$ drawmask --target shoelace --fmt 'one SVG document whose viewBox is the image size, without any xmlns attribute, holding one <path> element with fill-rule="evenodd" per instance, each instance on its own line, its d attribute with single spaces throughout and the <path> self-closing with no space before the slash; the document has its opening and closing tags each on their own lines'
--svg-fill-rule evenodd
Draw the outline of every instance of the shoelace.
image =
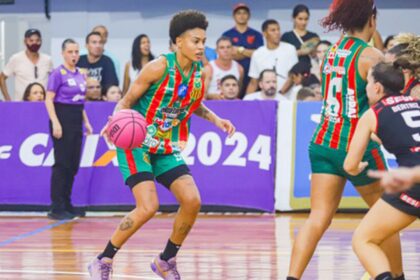
<svg viewBox="0 0 420 280">
<path fill-rule="evenodd" d="M 108 280 L 109 278 L 110 273 L 112 272 L 112 268 L 111 264 L 101 264 L 100 266 L 101 272 L 101 276 L 102 280 Z"/>
</svg>

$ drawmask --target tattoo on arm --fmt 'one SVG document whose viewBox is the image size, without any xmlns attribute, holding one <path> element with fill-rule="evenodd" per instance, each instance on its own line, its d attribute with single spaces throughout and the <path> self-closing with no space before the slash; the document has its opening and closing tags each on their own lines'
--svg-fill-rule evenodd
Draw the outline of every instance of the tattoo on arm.
<svg viewBox="0 0 420 280">
<path fill-rule="evenodd" d="M 180 234 L 184 235 L 185 237 L 188 234 L 192 227 L 192 226 L 186 223 L 183 223 L 178 230 Z"/>
<path fill-rule="evenodd" d="M 132 228 L 134 223 L 134 221 L 128 216 L 126 216 L 122 221 L 120 224 L 119 228 L 121 231 L 125 231 Z"/>
<path fill-rule="evenodd" d="M 211 111 L 209 109 L 202 105 L 200 105 L 200 107 L 195 110 L 194 113 L 195 114 L 200 117 L 206 120 L 210 120 Z"/>
</svg>

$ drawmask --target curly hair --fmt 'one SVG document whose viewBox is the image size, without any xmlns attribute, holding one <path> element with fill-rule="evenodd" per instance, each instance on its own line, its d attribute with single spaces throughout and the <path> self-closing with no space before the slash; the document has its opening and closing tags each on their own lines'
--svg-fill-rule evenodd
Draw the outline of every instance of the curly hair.
<svg viewBox="0 0 420 280">
<path fill-rule="evenodd" d="M 176 43 L 176 38 L 180 36 L 185 32 L 192 29 L 198 28 L 206 30 L 208 26 L 208 22 L 205 15 L 199 11 L 193 10 L 185 10 L 187 11 L 182 11 L 174 15 L 170 22 L 170 27 L 169 32 L 170 38 L 173 43 Z"/>
<path fill-rule="evenodd" d="M 329 13 L 326 17 L 321 20 L 321 25 L 329 31 L 333 30 L 352 31 L 362 30 L 371 17 L 377 15 L 377 10 L 375 4 L 373 0 L 334 0 L 331 5 Z"/>
<path fill-rule="evenodd" d="M 408 33 L 401 33 L 394 38 L 398 44 L 393 48 L 390 51 L 395 48 L 397 49 L 402 46 L 404 47 L 396 54 L 396 60 L 394 61 L 394 65 L 398 66 L 404 69 L 408 69 L 412 71 L 419 79 L 420 75 L 420 37 L 414 34 Z"/>
</svg>

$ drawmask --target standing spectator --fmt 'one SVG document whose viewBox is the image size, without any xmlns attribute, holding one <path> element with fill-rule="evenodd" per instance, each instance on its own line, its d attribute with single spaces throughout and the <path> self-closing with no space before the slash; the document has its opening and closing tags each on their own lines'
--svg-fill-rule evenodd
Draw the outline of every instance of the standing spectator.
<svg viewBox="0 0 420 280">
<path fill-rule="evenodd" d="M 131 56 L 131 60 L 126 63 L 124 72 L 123 91 L 123 95 L 127 92 L 130 85 L 136 78 L 139 73 L 145 64 L 154 59 L 154 57 L 151 51 L 151 47 L 150 40 L 147 35 L 143 34 L 139 34 L 134 40 L 132 45 Z"/>
<path fill-rule="evenodd" d="M 237 78 L 233 75 L 227 75 L 222 78 L 220 84 L 221 90 L 221 94 L 224 100 L 239 100 L 239 95 L 240 91 L 239 82 Z"/>
<path fill-rule="evenodd" d="M 244 70 L 245 75 L 243 80 L 241 93 L 239 97 L 243 98 L 246 89 L 250 80 L 248 76 L 248 72 L 249 70 L 251 57 L 253 53 L 256 49 L 264 45 L 262 34 L 256 30 L 248 27 L 248 22 L 250 18 L 250 9 L 245 3 L 239 3 L 233 7 L 233 17 L 235 22 L 235 26 L 229 30 L 223 33 L 223 37 L 224 36 L 230 37 L 234 46 L 233 51 L 234 59 L 241 64 Z"/>
<path fill-rule="evenodd" d="M 241 82 L 243 78 L 244 71 L 241 65 L 237 62 L 233 60 L 232 48 L 232 44 L 230 38 L 223 36 L 217 40 L 216 45 L 216 50 L 219 57 L 215 60 L 210 62 L 205 68 L 205 77 L 206 99 L 222 99 L 220 86 L 220 82 L 223 77 L 230 74 L 235 76 L 237 80 Z"/>
<path fill-rule="evenodd" d="M 118 79 L 119 81 L 121 76 L 120 73 L 120 65 L 119 61 L 113 53 L 112 53 L 107 49 L 105 49 L 105 45 L 107 44 L 107 41 L 109 33 L 107 28 L 103 25 L 96 25 L 92 30 L 92 32 L 96 32 L 100 33 L 102 40 L 103 46 L 103 54 L 109 57 L 113 61 Z"/>
<path fill-rule="evenodd" d="M 102 99 L 103 101 L 114 102 L 118 102 L 122 97 L 122 93 L 119 87 L 114 85 L 110 85 L 102 91 Z"/>
<path fill-rule="evenodd" d="M 100 101 L 102 100 L 102 96 L 101 91 L 102 93 L 102 88 L 98 80 L 97 80 L 93 78 L 88 78 L 86 82 L 86 91 L 85 100 L 88 101 Z M 109 85 L 107 87 L 111 86 L 113 85 Z"/>
<path fill-rule="evenodd" d="M 289 70 L 298 62 L 298 59 L 296 49 L 293 45 L 285 42 L 280 42 L 280 26 L 277 20 L 269 19 L 262 24 L 262 30 L 266 41 L 266 45 L 259 48 L 254 52 L 251 59 L 251 63 L 249 71 L 249 76 L 251 79 L 247 89 L 247 93 L 251 93 L 256 91 L 258 86 L 258 78 L 263 70 L 268 69 L 273 69 L 277 76 L 277 82 L 278 90 L 283 88 L 287 79 Z M 284 97 L 288 98 L 289 93 L 283 89 L 282 92 L 286 92 Z M 287 87 L 291 88 L 292 84 Z"/>
<path fill-rule="evenodd" d="M 79 167 L 83 132 L 82 125 L 83 121 L 88 135 L 92 133 L 92 128 L 90 124 L 86 113 L 84 109 L 84 104 L 86 88 L 86 81 L 85 77 L 76 66 L 79 56 L 79 45 L 72 39 L 65 39 L 62 45 L 62 54 L 65 61 L 50 74 L 47 90 L 46 105 L 50 121 L 50 127 L 54 149 L 54 156 L 55 162 L 52 168 L 51 185 L 51 195 L 52 205 L 47 217 L 59 220 L 70 219 L 76 216 L 84 216 L 85 212 L 74 208 L 71 202 L 71 195 L 74 179 Z"/>
<path fill-rule="evenodd" d="M 35 29 L 29 29 L 25 32 L 24 39 L 24 43 L 26 47 L 26 50 L 17 53 L 12 56 L 3 70 L 0 75 L 0 88 L 6 101 L 11 101 L 12 99 L 9 94 L 6 83 L 6 79 L 11 75 L 15 76 L 15 82 L 13 100 L 18 101 L 22 100 L 25 89 L 30 83 L 38 82 L 44 86 L 47 85 L 48 75 L 51 71 L 53 66 L 50 56 L 39 52 L 42 42 L 41 34 L 39 30 Z"/>
<path fill-rule="evenodd" d="M 103 41 L 100 33 L 96 32 L 90 32 L 86 37 L 86 47 L 89 54 L 80 56 L 80 60 L 76 65 L 81 68 L 86 68 L 88 72 L 88 77 L 92 77 L 100 82 L 102 87 L 104 87 L 107 85 L 117 85 L 119 84 L 114 64 L 111 59 L 107 56 L 103 54 Z"/>
<path fill-rule="evenodd" d="M 260 91 L 254 93 L 250 93 L 245 96 L 243 100 L 277 100 L 275 101 L 285 100 L 285 98 L 281 95 L 277 93 L 277 80 L 276 73 L 274 70 L 270 69 L 265 69 L 260 73 L 259 82 Z"/>
<path fill-rule="evenodd" d="M 316 33 L 311 32 L 307 30 L 308 20 L 309 22 L 310 13 L 308 7 L 302 4 L 299 4 L 294 7 L 292 17 L 293 15 L 293 30 L 283 34 L 281 40 L 288 43 L 294 45 L 297 50 L 297 54 L 299 58 L 299 61 L 311 64 L 311 55 L 320 39 Z"/>
<path fill-rule="evenodd" d="M 45 88 L 39 83 L 36 82 L 29 84 L 25 90 L 23 97 L 23 101 L 28 101 L 32 102 L 37 101 L 44 101 L 46 96 Z"/>
</svg>

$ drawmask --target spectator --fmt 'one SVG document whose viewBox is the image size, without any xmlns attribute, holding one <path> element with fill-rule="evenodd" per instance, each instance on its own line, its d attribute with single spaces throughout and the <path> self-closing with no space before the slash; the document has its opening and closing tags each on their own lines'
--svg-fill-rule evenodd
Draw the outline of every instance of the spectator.
<svg viewBox="0 0 420 280">
<path fill-rule="evenodd" d="M 46 96 L 45 88 L 40 83 L 36 82 L 29 84 L 25 90 L 23 97 L 23 101 L 28 101 L 32 102 L 37 101 L 44 101 Z"/>
<path fill-rule="evenodd" d="M 396 45 L 395 36 L 393 35 L 388 36 L 385 40 L 384 45 L 384 52 L 386 52 L 392 48 Z"/>
<path fill-rule="evenodd" d="M 266 45 L 259 48 L 254 52 L 251 59 L 251 63 L 249 71 L 249 76 L 251 79 L 247 89 L 247 94 L 256 91 L 258 86 L 258 78 L 264 69 L 273 69 L 277 76 L 277 82 L 278 90 L 283 88 L 283 86 L 291 88 L 292 84 L 285 85 L 288 75 L 288 73 L 292 66 L 296 64 L 298 60 L 296 49 L 293 45 L 285 42 L 280 42 L 280 25 L 276 20 L 268 19 L 262 25 L 262 30 L 266 41 Z M 282 90 L 282 92 L 286 92 L 285 97 L 288 98 L 289 94 L 286 90 Z"/>
<path fill-rule="evenodd" d="M 206 99 L 222 99 L 221 93 L 220 82 L 223 77 L 227 75 L 234 75 L 238 81 L 242 81 L 244 73 L 244 71 L 240 64 L 233 60 L 232 45 L 230 38 L 223 36 L 217 40 L 216 44 L 216 48 L 218 56 L 216 60 L 210 62 L 205 68 L 205 81 L 206 95 Z"/>
<path fill-rule="evenodd" d="M 315 49 L 315 58 L 311 61 L 312 65 L 311 69 L 311 73 L 315 75 L 318 79 L 319 80 L 321 80 L 321 73 L 320 68 L 324 59 L 326 53 L 332 44 L 328 41 L 326 40 L 322 40 L 320 41 L 319 41 Z"/>
<path fill-rule="evenodd" d="M 242 84 L 242 88 L 240 96 L 242 99 L 245 94 L 245 92 L 249 82 L 248 74 L 250 65 L 251 56 L 255 50 L 263 45 L 263 39 L 261 33 L 253 29 L 248 26 L 248 22 L 250 18 L 250 9 L 245 3 L 239 3 L 233 7 L 233 16 L 235 23 L 235 27 L 223 33 L 223 36 L 229 37 L 234 45 L 233 50 L 234 59 L 243 67 L 245 75 Z"/>
<path fill-rule="evenodd" d="M 86 37 L 86 46 L 89 54 L 80 56 L 80 60 L 77 64 L 78 67 L 87 69 L 88 73 L 88 77 L 92 77 L 100 82 L 102 87 L 109 85 L 117 85 L 119 84 L 114 64 L 111 59 L 107 56 L 103 54 L 103 41 L 100 33 L 96 32 L 90 32 Z"/>
<path fill-rule="evenodd" d="M 53 142 L 55 163 L 52 168 L 51 185 L 51 209 L 48 215 L 49 218 L 58 220 L 71 219 L 77 216 L 84 216 L 85 212 L 74 208 L 71 202 L 71 195 L 74 179 L 79 167 L 83 134 L 82 123 L 84 122 L 87 134 L 92 134 L 92 128 L 90 124 L 86 113 L 84 109 L 84 104 L 86 88 L 86 76 L 80 72 L 76 65 L 79 58 L 79 46 L 73 39 L 65 39 L 62 45 L 62 53 L 64 60 L 63 64 L 51 72 L 48 82 L 47 93 L 45 102 L 50 120 L 50 129 Z"/>
<path fill-rule="evenodd" d="M 87 79 L 86 84 L 86 101 L 100 101 L 102 100 L 102 96 L 101 92 L 102 88 L 98 80 L 95 79 L 90 77 L 90 78 Z M 108 87 L 113 85 L 109 85 L 105 87 Z"/>
<path fill-rule="evenodd" d="M 297 93 L 297 100 L 300 101 L 319 101 L 321 100 L 317 99 L 316 95 L 311 88 L 306 87 L 302 87 Z"/>
<path fill-rule="evenodd" d="M 297 50 L 297 54 L 300 62 L 304 62 L 311 65 L 311 57 L 314 52 L 316 45 L 320 41 L 319 36 L 315 33 L 308 31 L 307 27 L 310 15 L 308 7 L 302 4 L 299 4 L 294 7 L 292 17 L 293 15 L 293 26 L 294 26 L 292 31 L 286 32 L 282 35 L 281 40 L 288 43 L 294 45 Z"/>
<path fill-rule="evenodd" d="M 109 33 L 107 29 L 104 25 L 97 25 L 99 26 L 95 26 L 92 30 L 92 32 L 97 32 L 101 35 L 103 46 L 103 54 L 107 56 L 112 60 L 115 67 L 116 72 L 118 79 L 119 81 L 121 76 L 120 73 L 120 65 L 119 61 L 114 54 L 109 51 L 106 48 L 105 50 L 105 46 L 107 43 L 108 35 Z"/>
<path fill-rule="evenodd" d="M 277 76 L 275 71 L 271 69 L 265 69 L 260 73 L 259 82 L 259 86 L 261 90 L 257 92 L 248 94 L 244 97 L 244 100 L 277 100 L 275 101 L 285 100 L 285 98 L 279 94 L 277 92 Z"/>
<path fill-rule="evenodd" d="M 24 39 L 24 43 L 26 47 L 26 50 L 17 53 L 12 56 L 3 70 L 0 75 L 0 88 L 6 101 L 12 101 L 12 99 L 7 88 L 6 79 L 11 75 L 15 76 L 13 100 L 17 101 L 21 101 L 26 87 L 31 83 L 38 82 L 44 86 L 47 85 L 48 75 L 51 71 L 53 66 L 50 56 L 39 52 L 39 50 L 42 44 L 42 39 L 40 31 L 36 29 L 29 29 L 25 32 Z"/>
<path fill-rule="evenodd" d="M 221 90 L 221 94 L 224 100 L 239 100 L 239 92 L 240 94 L 239 87 L 239 82 L 237 78 L 233 75 L 229 75 L 225 76 L 221 79 L 220 84 Z"/>
<path fill-rule="evenodd" d="M 131 55 L 131 60 L 127 62 L 125 66 L 123 88 L 124 95 L 128 90 L 128 89 L 131 84 L 136 78 L 139 73 L 145 64 L 154 59 L 153 53 L 152 55 L 151 51 L 151 47 L 150 40 L 148 36 L 144 34 L 139 34 L 134 40 L 132 44 Z"/>
<path fill-rule="evenodd" d="M 118 102 L 122 97 L 122 93 L 119 87 L 114 85 L 110 85 L 102 91 L 102 100 L 110 102 Z"/>
</svg>

